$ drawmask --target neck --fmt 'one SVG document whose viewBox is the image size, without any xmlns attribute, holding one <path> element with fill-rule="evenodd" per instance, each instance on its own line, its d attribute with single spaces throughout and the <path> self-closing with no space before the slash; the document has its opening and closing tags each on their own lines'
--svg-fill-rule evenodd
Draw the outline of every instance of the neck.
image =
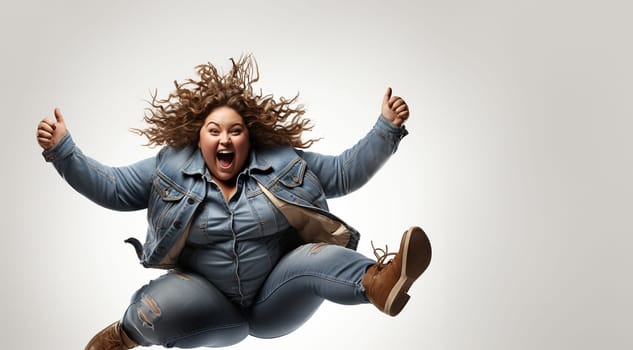
<svg viewBox="0 0 633 350">
<path fill-rule="evenodd" d="M 212 177 L 214 181 L 217 184 L 222 186 L 235 187 L 237 182 L 237 176 L 227 180 L 221 180 L 215 177 Z"/>
<path fill-rule="evenodd" d="M 227 203 L 236 192 L 237 186 L 237 176 L 227 180 L 221 180 L 214 177 L 213 178 L 214 181 L 218 186 L 222 192 Z"/>
</svg>

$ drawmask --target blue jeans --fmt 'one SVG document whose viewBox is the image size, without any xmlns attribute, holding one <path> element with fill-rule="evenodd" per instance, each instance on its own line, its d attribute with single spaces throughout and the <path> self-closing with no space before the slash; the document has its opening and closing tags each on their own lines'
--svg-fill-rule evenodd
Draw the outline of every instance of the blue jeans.
<svg viewBox="0 0 633 350">
<path fill-rule="evenodd" d="M 232 303 L 207 280 L 199 275 L 185 271 L 173 270 L 144 286 L 135 293 L 131 303 L 122 320 L 122 327 L 131 338 L 142 346 L 159 345 L 184 348 L 229 346 L 238 343 L 249 335 L 261 338 L 274 338 L 290 333 L 307 321 L 324 300 L 349 305 L 368 303 L 361 281 L 367 269 L 374 261 L 355 251 L 340 246 L 318 243 L 302 245 L 284 256 L 271 272 L 252 305 L 245 308 Z"/>
</svg>

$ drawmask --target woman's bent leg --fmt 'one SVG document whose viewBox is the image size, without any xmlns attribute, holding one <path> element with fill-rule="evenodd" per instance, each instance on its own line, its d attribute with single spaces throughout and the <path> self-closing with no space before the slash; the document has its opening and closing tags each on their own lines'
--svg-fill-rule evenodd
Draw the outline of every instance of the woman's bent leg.
<svg viewBox="0 0 633 350">
<path fill-rule="evenodd" d="M 304 245 L 287 254 L 275 267 L 268 278 L 248 314 L 251 335 L 262 338 L 272 338 L 282 336 L 293 331 L 307 321 L 321 304 L 325 300 L 348 305 L 368 303 L 361 281 L 368 267 L 376 262 L 355 251 L 340 246 L 317 243 Z"/>
<path fill-rule="evenodd" d="M 135 293 L 130 306 L 123 317 L 122 326 L 125 332 L 134 340 L 143 346 L 158 345 L 169 347 L 191 348 L 198 347 L 219 347 L 233 345 L 244 339 L 248 334 L 248 324 L 240 310 L 234 305 L 208 281 L 202 277 L 194 274 L 177 271 L 170 272 L 150 282 Z"/>
</svg>

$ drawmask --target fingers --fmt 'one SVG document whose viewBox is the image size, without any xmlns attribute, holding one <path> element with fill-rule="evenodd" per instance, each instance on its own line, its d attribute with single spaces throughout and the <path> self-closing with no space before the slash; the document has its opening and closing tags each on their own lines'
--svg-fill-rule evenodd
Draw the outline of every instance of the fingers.
<svg viewBox="0 0 633 350">
<path fill-rule="evenodd" d="M 403 104 L 406 105 L 405 101 L 399 96 L 392 96 L 392 90 L 390 86 L 384 96 L 383 102 L 391 109 L 394 110 Z"/>
<path fill-rule="evenodd" d="M 37 132 L 37 136 L 38 140 L 43 139 L 48 139 L 48 140 L 52 139 L 54 131 L 56 127 L 54 123 L 51 119 L 47 118 L 41 121 L 38 125 Z"/>
<path fill-rule="evenodd" d="M 39 145 L 44 148 L 47 149 L 51 147 L 55 126 L 52 120 L 47 118 L 43 120 L 38 124 L 36 136 Z"/>
<path fill-rule="evenodd" d="M 394 95 L 389 102 L 389 108 L 393 111 L 400 116 L 400 115 L 406 113 L 408 116 L 408 107 L 405 101 L 401 97 L 395 96 Z"/>
<path fill-rule="evenodd" d="M 56 128 L 55 122 L 53 121 L 49 118 L 43 118 L 38 125 L 38 130 L 41 129 L 49 132 L 52 133 Z"/>
<path fill-rule="evenodd" d="M 391 98 L 389 102 L 389 105 L 392 110 L 396 110 L 396 109 L 401 107 L 404 106 L 406 107 L 406 103 L 405 102 L 402 98 L 398 96 L 395 96 Z"/>
</svg>

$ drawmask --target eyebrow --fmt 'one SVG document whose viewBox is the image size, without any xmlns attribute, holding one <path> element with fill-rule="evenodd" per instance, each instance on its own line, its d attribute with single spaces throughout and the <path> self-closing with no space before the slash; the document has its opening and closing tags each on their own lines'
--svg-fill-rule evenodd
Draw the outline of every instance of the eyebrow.
<svg viewBox="0 0 633 350">
<path fill-rule="evenodd" d="M 238 126 L 244 127 L 246 126 L 242 123 L 240 121 L 229 126 L 229 129 L 233 127 Z M 213 124 L 219 127 L 221 127 L 222 126 L 218 123 L 214 121 L 209 121 L 206 125 L 207 128 L 210 124 Z"/>
</svg>

